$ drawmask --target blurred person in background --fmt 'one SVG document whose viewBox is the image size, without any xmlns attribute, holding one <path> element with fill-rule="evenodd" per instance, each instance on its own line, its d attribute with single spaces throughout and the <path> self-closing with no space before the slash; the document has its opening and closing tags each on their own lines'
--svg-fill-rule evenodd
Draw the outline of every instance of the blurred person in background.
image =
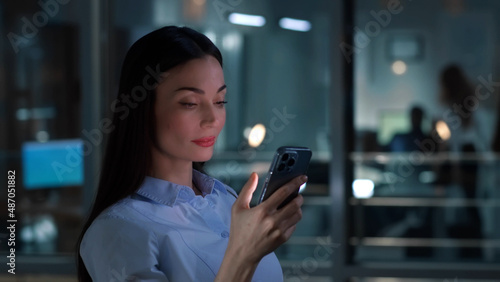
<svg viewBox="0 0 500 282">
<path fill-rule="evenodd" d="M 474 89 L 464 72 L 458 65 L 452 64 L 444 68 L 440 74 L 440 102 L 445 108 L 444 117 L 451 134 L 443 149 L 452 153 L 458 153 L 468 158 L 463 158 L 458 162 L 451 162 L 443 165 L 438 174 L 446 174 L 440 177 L 451 180 L 446 189 L 447 196 L 453 198 L 477 199 L 478 195 L 478 183 L 479 165 L 475 158 L 469 159 L 479 153 L 488 150 L 483 125 L 479 120 L 476 106 L 470 104 L 472 98 L 475 94 Z M 447 230 L 450 237 L 458 239 L 473 239 L 482 238 L 482 221 L 479 213 L 479 209 L 475 206 L 466 206 L 454 209 L 449 208 Z M 458 255 L 463 258 L 476 258 L 481 256 L 481 249 L 461 247 Z"/>
<path fill-rule="evenodd" d="M 429 141 L 430 137 L 423 129 L 423 125 L 425 114 L 421 106 L 413 105 L 409 111 L 410 129 L 405 132 L 396 133 L 388 145 L 388 151 L 396 153 L 403 153 L 410 154 L 419 151 L 423 151 L 422 144 Z M 433 233 L 432 224 L 432 219 L 433 209 L 429 207 L 409 207 L 401 208 L 399 214 L 404 216 L 393 229 L 397 229 L 397 227 L 405 226 L 400 236 L 411 238 L 431 238 Z M 412 167 L 412 172 L 397 189 L 401 190 L 406 189 L 408 194 L 413 195 L 418 195 L 424 191 L 426 191 L 427 185 L 419 180 L 422 172 L 429 170 L 428 165 L 422 164 L 417 166 Z M 405 250 L 407 257 L 429 257 L 432 253 L 432 248 L 424 247 L 416 248 L 410 247 Z M 395 208 L 387 209 L 387 216 L 394 216 Z M 388 166 L 394 173 L 397 173 L 397 168 L 393 166 Z"/>
<path fill-rule="evenodd" d="M 471 99 L 475 94 L 474 89 L 461 67 L 455 64 L 451 64 L 443 69 L 440 74 L 439 82 L 440 88 L 439 101 L 444 108 L 444 121 L 446 122 L 451 133 L 451 136 L 447 142 L 448 146 L 447 150 L 454 152 L 459 152 L 463 151 L 465 145 L 474 146 L 474 151 L 483 152 L 488 149 L 488 145 L 486 139 L 485 129 L 477 110 L 479 106 L 471 104 Z"/>
<path fill-rule="evenodd" d="M 391 140 L 389 144 L 389 151 L 394 152 L 411 152 L 415 150 L 421 150 L 421 148 L 417 145 L 429 137 L 422 129 L 422 125 L 424 117 L 424 112 L 422 108 L 418 106 L 413 106 L 409 112 L 410 118 L 411 127 L 409 131 L 395 134 Z"/>
</svg>

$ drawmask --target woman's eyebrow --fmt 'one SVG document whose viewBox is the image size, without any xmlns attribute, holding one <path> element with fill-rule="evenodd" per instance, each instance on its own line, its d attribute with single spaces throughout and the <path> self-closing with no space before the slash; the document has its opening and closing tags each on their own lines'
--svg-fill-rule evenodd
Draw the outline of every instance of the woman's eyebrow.
<svg viewBox="0 0 500 282">
<path fill-rule="evenodd" d="M 224 84 L 224 85 L 219 88 L 217 92 L 218 93 L 222 91 L 228 87 Z"/>
<path fill-rule="evenodd" d="M 201 89 L 194 87 L 181 87 L 174 91 L 175 92 L 181 91 L 183 90 L 190 91 L 194 92 L 198 94 L 205 94 L 205 91 Z M 218 93 L 222 91 L 228 87 L 225 84 L 219 88 L 217 92 Z"/>
</svg>

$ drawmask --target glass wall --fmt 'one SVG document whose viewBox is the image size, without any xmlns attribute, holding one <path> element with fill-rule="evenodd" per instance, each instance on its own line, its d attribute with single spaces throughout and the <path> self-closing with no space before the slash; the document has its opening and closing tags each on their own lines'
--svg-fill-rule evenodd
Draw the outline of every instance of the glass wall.
<svg viewBox="0 0 500 282">
<path fill-rule="evenodd" d="M 498 33 L 500 22 L 496 16 L 500 9 L 499 1 L 381 1 L 357 0 L 354 9 L 353 59 L 354 87 L 354 123 L 355 145 L 349 159 L 354 176 L 348 199 L 351 224 L 348 232 L 349 256 L 354 264 L 379 263 L 392 263 L 392 268 L 405 267 L 410 263 L 426 263 L 421 269 L 430 269 L 438 263 L 460 263 L 450 270 L 450 278 L 456 277 L 453 272 L 479 265 L 485 266 L 484 273 L 499 266 L 500 258 L 500 206 L 498 140 L 498 97 L 500 82 L 499 43 Z"/>
<path fill-rule="evenodd" d="M 0 198 L 2 203 L 0 214 L 0 249 L 3 259 L 2 275 L 11 275 L 8 270 L 21 274 L 56 271 L 63 274 L 74 272 L 73 253 L 84 214 L 82 203 L 84 182 L 82 124 L 86 109 L 82 108 L 82 76 L 83 35 L 85 29 L 77 12 L 83 5 L 68 1 L 0 1 L 0 29 L 2 36 L 0 44 L 0 166 L 5 182 Z M 15 262 L 15 267 L 5 264 Z"/>
</svg>

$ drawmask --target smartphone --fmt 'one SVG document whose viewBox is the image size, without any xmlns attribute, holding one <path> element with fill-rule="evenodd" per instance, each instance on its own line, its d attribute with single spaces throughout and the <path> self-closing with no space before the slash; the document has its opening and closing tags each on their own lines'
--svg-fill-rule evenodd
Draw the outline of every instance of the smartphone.
<svg viewBox="0 0 500 282">
<path fill-rule="evenodd" d="M 306 147 L 301 147 L 283 146 L 278 148 L 275 154 L 268 173 L 261 191 L 258 203 L 259 204 L 268 198 L 277 190 L 282 186 L 290 181 L 294 178 L 301 175 L 306 175 L 312 154 L 311 150 Z M 278 207 L 278 210 L 285 205 L 298 195 L 300 186 L 296 191 L 285 199 Z"/>
</svg>

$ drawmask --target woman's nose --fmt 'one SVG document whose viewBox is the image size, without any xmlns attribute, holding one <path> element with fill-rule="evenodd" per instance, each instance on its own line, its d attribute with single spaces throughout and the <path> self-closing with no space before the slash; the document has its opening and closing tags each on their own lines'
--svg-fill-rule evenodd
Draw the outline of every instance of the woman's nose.
<svg viewBox="0 0 500 282">
<path fill-rule="evenodd" d="M 216 109 L 212 106 L 208 106 L 204 109 L 201 122 L 201 126 L 215 126 L 219 120 L 220 119 L 219 114 Z"/>
</svg>

